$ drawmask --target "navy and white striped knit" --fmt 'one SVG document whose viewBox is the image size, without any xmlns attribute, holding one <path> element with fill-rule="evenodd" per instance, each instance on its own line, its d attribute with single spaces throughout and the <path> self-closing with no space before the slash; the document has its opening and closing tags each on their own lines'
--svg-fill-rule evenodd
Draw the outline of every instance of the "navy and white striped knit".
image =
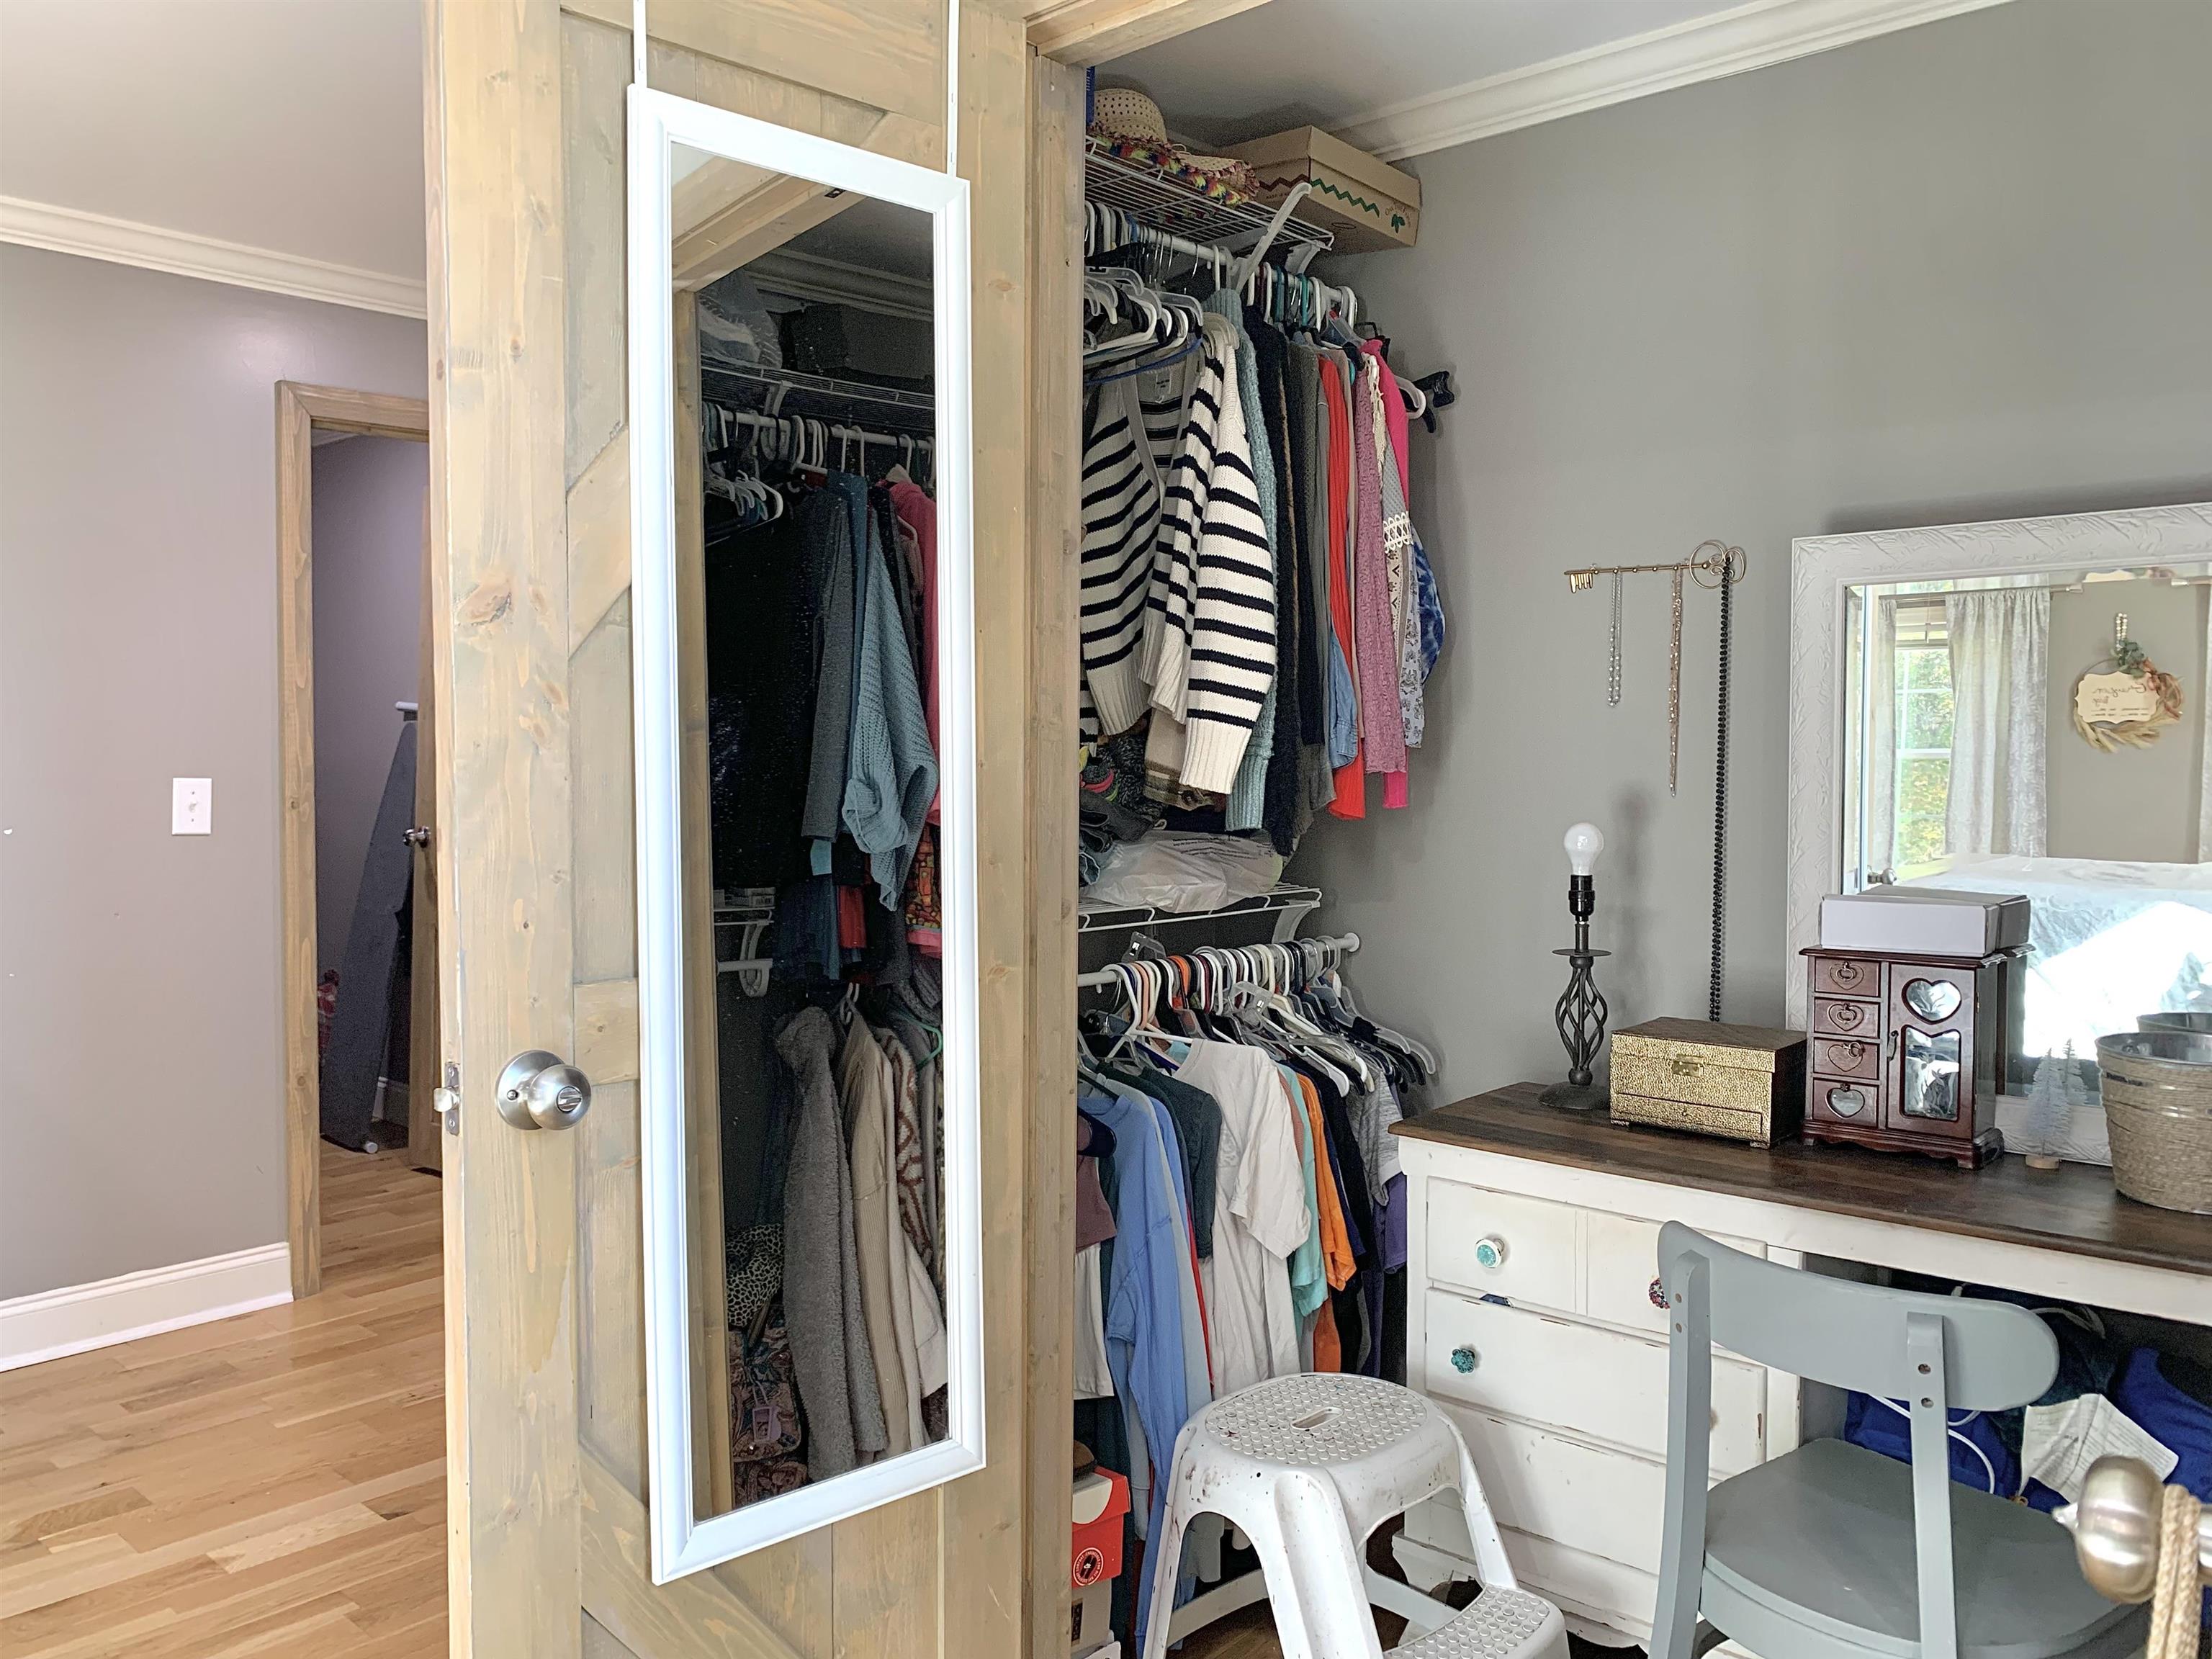
<svg viewBox="0 0 2212 1659">
<path fill-rule="evenodd" d="M 1199 375 L 1191 394 L 1183 443 L 1164 493 L 1165 504 L 1146 615 L 1152 699 L 1156 713 L 1147 769 L 1179 761 L 1176 772 L 1186 789 L 1227 793 L 1275 675 L 1275 574 L 1235 375 L 1236 327 L 1224 318 L 1207 316 Z M 1184 732 L 1164 731 L 1163 714 L 1184 725 Z"/>
<path fill-rule="evenodd" d="M 1130 380 L 1103 386 L 1083 456 L 1079 612 L 1080 650 L 1089 700 L 1104 736 L 1127 730 L 1142 716 L 1147 702 L 1140 650 L 1161 507 L 1157 468 L 1144 439 L 1137 412 L 1137 392 Z"/>
</svg>

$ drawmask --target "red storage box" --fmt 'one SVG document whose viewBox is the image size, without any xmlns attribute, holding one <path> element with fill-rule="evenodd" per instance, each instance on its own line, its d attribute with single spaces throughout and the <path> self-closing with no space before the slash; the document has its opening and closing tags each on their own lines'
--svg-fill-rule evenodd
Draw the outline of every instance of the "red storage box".
<svg viewBox="0 0 2212 1659">
<path fill-rule="evenodd" d="M 1074 1482 L 1071 1571 L 1072 1586 L 1079 1591 L 1119 1576 L 1122 1567 L 1123 1521 L 1131 1508 L 1127 1476 L 1107 1470 L 1095 1469 Z"/>
</svg>

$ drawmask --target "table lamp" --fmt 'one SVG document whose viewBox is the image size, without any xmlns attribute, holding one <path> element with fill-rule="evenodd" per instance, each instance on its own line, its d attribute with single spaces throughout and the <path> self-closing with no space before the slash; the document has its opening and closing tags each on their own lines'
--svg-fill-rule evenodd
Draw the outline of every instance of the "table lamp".
<svg viewBox="0 0 2212 1659">
<path fill-rule="evenodd" d="M 1566 1080 L 1547 1088 L 1539 1097 L 1542 1104 L 1568 1110 L 1587 1111 L 1607 1105 L 1607 1091 L 1593 1086 L 1594 1063 L 1603 1040 L 1608 1006 L 1595 983 L 1592 969 L 1595 960 L 1610 953 L 1589 947 L 1589 922 L 1595 908 L 1594 869 L 1606 841 L 1597 826 L 1585 822 L 1571 825 L 1563 839 L 1571 870 L 1568 899 L 1575 930 L 1574 946 L 1553 952 L 1567 957 L 1571 964 L 1570 981 L 1555 1006 L 1555 1024 L 1571 1063 Z"/>
</svg>

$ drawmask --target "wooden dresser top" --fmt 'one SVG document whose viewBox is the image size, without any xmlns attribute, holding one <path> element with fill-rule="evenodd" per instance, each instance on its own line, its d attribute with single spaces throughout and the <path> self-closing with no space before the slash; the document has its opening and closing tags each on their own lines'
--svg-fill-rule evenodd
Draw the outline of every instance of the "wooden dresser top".
<svg viewBox="0 0 2212 1659">
<path fill-rule="evenodd" d="M 2046 1249 L 2212 1276 L 2212 1219 L 2145 1205 L 2117 1194 L 2108 1170 L 2068 1163 L 2054 1172 L 2031 1171 L 2018 1157 L 2007 1155 L 1974 1173 L 1916 1156 L 1795 1143 L 1765 1151 L 1724 1140 L 1667 1130 L 1613 1125 L 1601 1111 L 1584 1115 L 1539 1106 L 1539 1085 L 1524 1082 L 1453 1103 L 1394 1128 L 1401 1136 L 1697 1189 Z"/>
</svg>

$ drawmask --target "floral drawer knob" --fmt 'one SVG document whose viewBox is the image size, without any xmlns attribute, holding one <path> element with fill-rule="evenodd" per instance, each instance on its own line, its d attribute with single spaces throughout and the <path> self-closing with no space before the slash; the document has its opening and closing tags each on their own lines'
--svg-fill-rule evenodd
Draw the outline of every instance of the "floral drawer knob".
<svg viewBox="0 0 2212 1659">
<path fill-rule="evenodd" d="M 1475 1369 L 1478 1357 L 1472 1346 L 1463 1345 L 1455 1348 L 1450 1353 L 1450 1362 L 1455 1370 L 1462 1374 L 1469 1374 Z"/>
<path fill-rule="evenodd" d="M 1474 1247 L 1474 1255 L 1478 1265 L 1486 1270 L 1495 1271 L 1504 1265 L 1507 1254 L 1507 1245 L 1502 1238 L 1493 1235 L 1478 1239 Z"/>
<path fill-rule="evenodd" d="M 1652 1306 L 1663 1311 L 1668 1307 L 1668 1301 L 1660 1279 L 1655 1275 L 1650 1281 L 1647 1290 L 1647 1298 Z"/>
</svg>

